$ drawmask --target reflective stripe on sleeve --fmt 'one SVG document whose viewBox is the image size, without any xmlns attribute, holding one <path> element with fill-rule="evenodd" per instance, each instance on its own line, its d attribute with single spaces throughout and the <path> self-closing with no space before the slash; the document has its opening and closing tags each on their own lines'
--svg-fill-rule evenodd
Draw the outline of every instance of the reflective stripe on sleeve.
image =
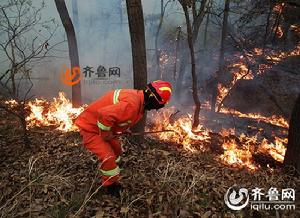
<svg viewBox="0 0 300 218">
<path fill-rule="evenodd" d="M 100 169 L 101 174 L 105 176 L 115 176 L 119 174 L 120 172 L 120 168 L 117 166 L 115 169 L 111 170 L 104 170 Z"/>
<path fill-rule="evenodd" d="M 115 161 L 117 163 L 119 163 L 121 161 L 121 157 L 119 155 Z"/>
<path fill-rule="evenodd" d="M 110 126 L 106 126 L 98 121 L 97 124 L 97 125 L 100 129 L 106 131 L 108 131 L 112 128 Z"/>
<path fill-rule="evenodd" d="M 116 104 L 120 101 L 118 99 L 121 89 L 118 89 L 114 91 L 113 102 L 113 104 Z"/>
</svg>

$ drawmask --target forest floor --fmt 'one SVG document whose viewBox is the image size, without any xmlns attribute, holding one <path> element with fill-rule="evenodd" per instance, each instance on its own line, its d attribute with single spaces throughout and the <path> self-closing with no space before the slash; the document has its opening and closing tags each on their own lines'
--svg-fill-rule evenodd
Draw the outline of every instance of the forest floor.
<svg viewBox="0 0 300 218">
<path fill-rule="evenodd" d="M 300 178 L 281 168 L 274 169 L 268 168 L 261 168 L 255 171 L 250 171 L 246 169 L 239 169 L 227 166 L 218 161 L 215 154 L 210 152 L 188 152 L 177 146 L 148 138 L 142 143 L 135 143 L 133 139 L 123 138 L 125 152 L 122 159 L 121 167 L 123 168 L 121 182 L 124 189 L 121 194 L 121 199 L 104 194 L 100 187 L 96 169 L 98 165 L 97 159 L 82 146 L 81 139 L 77 132 L 64 133 L 48 127 L 31 130 L 30 137 L 32 144 L 30 149 L 23 146 L 19 125 L 16 120 L 1 111 L 0 116 L 0 217 L 141 217 L 296 217 L 300 217 Z M 261 211 L 250 210 L 250 205 L 240 211 L 232 211 L 224 204 L 224 195 L 229 187 L 235 185 L 240 187 L 253 188 L 258 187 L 267 190 L 271 187 L 282 188 L 294 188 L 298 187 L 296 195 L 296 210 L 272 211 L 259 210 Z"/>
</svg>

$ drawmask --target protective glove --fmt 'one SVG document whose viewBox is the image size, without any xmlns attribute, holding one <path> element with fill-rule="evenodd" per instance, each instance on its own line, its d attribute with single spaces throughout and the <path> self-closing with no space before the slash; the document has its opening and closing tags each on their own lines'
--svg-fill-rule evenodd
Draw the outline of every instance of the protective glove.
<svg viewBox="0 0 300 218">
<path fill-rule="evenodd" d="M 133 132 L 129 129 L 128 129 L 123 132 L 127 135 L 132 135 Z"/>
</svg>

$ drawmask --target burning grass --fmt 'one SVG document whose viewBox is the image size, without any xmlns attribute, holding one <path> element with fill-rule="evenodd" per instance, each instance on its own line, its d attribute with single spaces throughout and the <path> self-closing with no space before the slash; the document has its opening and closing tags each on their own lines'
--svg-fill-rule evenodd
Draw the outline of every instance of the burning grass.
<svg viewBox="0 0 300 218">
<path fill-rule="evenodd" d="M 284 128 L 288 128 L 289 126 L 288 121 L 287 123 L 286 119 L 281 116 L 278 116 L 274 115 L 270 117 L 267 117 L 257 113 L 251 113 L 245 114 L 235 110 L 226 108 L 223 108 L 219 111 L 222 113 L 234 115 L 238 117 L 244 118 L 248 118 L 256 120 L 259 122 L 261 121 L 264 122 L 269 123 L 273 125 L 279 126 Z"/>
<path fill-rule="evenodd" d="M 287 139 L 276 137 L 274 142 L 266 139 L 258 140 L 256 135 L 245 135 L 247 134 L 236 135 L 234 129 L 223 129 L 218 135 L 218 137 L 221 142 L 220 146 L 222 147 L 223 153 L 218 158 L 222 162 L 232 167 L 244 168 L 245 167 L 251 170 L 256 170 L 261 166 L 255 162 L 253 156 L 254 155 L 260 152 L 271 156 L 274 160 L 282 163 L 286 149 Z M 194 130 L 191 128 L 192 124 L 192 115 L 188 114 L 182 117 L 177 118 L 172 122 L 172 115 L 176 113 L 174 108 L 169 108 L 156 113 L 152 113 L 152 123 L 150 126 L 151 130 L 155 130 L 155 131 L 167 129 L 175 130 L 175 132 L 166 132 L 158 134 L 155 137 L 160 140 L 177 144 L 183 147 L 183 149 L 193 152 L 202 152 L 209 151 L 214 152 L 215 147 L 214 142 L 211 138 L 213 131 L 204 127 L 200 124 L 199 128 Z M 278 124 L 276 116 L 271 118 L 264 118 L 271 123 Z M 250 116 L 250 118 L 260 120 L 264 116 L 257 116 Z M 247 115 L 242 116 L 247 118 Z M 202 119 L 208 119 L 203 117 L 202 117 Z"/>
<path fill-rule="evenodd" d="M 41 126 L 49 126 L 53 125 L 57 126 L 57 129 L 65 132 L 69 131 L 73 131 L 78 128 L 74 125 L 74 121 L 77 117 L 84 109 L 84 107 L 77 108 L 73 108 L 70 100 L 66 98 L 64 93 L 60 92 L 58 98 L 54 98 L 53 101 L 49 102 L 43 99 L 36 99 L 27 103 L 31 113 L 27 116 L 26 120 L 28 123 L 28 127 Z"/>
<path fill-rule="evenodd" d="M 230 74 L 232 74 L 232 81 L 227 85 L 222 84 L 218 83 L 218 90 L 217 103 L 218 107 L 222 107 L 223 102 L 226 97 L 239 80 L 252 80 L 258 75 L 264 74 L 270 69 L 277 65 L 285 59 L 289 57 L 300 56 L 300 43 L 298 42 L 294 48 L 290 50 L 286 51 L 278 49 L 264 48 L 264 52 L 262 48 L 254 48 L 248 52 L 244 52 L 242 56 L 238 51 L 231 60 L 226 60 L 232 64 L 228 64 L 227 68 Z M 292 25 L 291 30 L 295 32 L 300 37 L 300 29 L 299 25 Z M 284 34 L 281 26 L 279 26 L 276 33 L 280 39 Z M 282 10 L 283 5 L 279 4 L 273 8 L 279 7 L 275 10 Z M 254 72 L 251 70 L 258 68 Z"/>
<path fill-rule="evenodd" d="M 164 132 L 154 135 L 155 138 L 169 143 L 177 144 L 185 150 L 192 152 L 221 151 L 217 159 L 229 166 L 241 168 L 245 167 L 251 170 L 256 170 L 261 166 L 253 160 L 253 155 L 259 152 L 270 155 L 275 160 L 282 163 L 283 162 L 287 141 L 285 138 L 275 137 L 273 142 L 267 139 L 257 140 L 257 135 L 245 135 L 247 134 L 236 135 L 234 131 L 225 129 L 216 135 L 221 144 L 216 145 L 211 137 L 213 130 L 207 128 L 203 125 L 199 125 L 198 129 L 192 129 L 192 115 L 188 114 L 176 116 L 175 108 L 162 109 L 160 112 L 152 113 L 150 118 L 151 122 L 147 130 L 151 131 L 168 130 L 173 130 L 173 132 Z M 60 92 L 58 98 L 55 98 L 50 102 L 44 99 L 36 99 L 28 103 L 29 114 L 26 119 L 28 128 L 33 128 L 37 126 L 53 126 L 58 130 L 63 132 L 78 131 L 73 122 L 79 114 L 83 111 L 84 107 L 73 109 L 71 102 Z M 253 119 L 259 122 L 264 122 L 287 128 L 288 126 L 287 122 L 282 117 L 265 117 L 258 114 L 245 114 L 235 111 L 222 109 L 222 113 L 228 113 L 233 114 L 239 117 L 244 117 Z M 202 116 L 200 120 L 204 121 L 210 118 Z M 16 102 L 7 102 L 13 106 Z"/>
</svg>

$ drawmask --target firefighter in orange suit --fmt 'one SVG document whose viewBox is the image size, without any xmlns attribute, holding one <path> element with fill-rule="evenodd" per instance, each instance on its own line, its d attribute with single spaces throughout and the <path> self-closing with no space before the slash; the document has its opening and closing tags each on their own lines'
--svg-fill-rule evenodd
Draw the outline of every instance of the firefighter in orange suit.
<svg viewBox="0 0 300 218">
<path fill-rule="evenodd" d="M 113 136 L 117 133 L 124 132 L 137 123 L 142 117 L 145 110 L 159 109 L 165 106 L 171 96 L 172 88 L 169 82 L 159 80 L 149 83 L 144 90 L 124 89 L 119 89 L 109 92 L 91 104 L 80 114 L 75 123 L 79 127 L 84 146 L 98 157 L 101 163 L 99 166 L 99 170 L 101 174 L 102 185 L 107 187 L 108 192 L 114 195 L 119 195 L 121 185 L 117 182 L 120 174 L 120 169 L 118 165 L 122 151 L 119 140 Z"/>
</svg>

